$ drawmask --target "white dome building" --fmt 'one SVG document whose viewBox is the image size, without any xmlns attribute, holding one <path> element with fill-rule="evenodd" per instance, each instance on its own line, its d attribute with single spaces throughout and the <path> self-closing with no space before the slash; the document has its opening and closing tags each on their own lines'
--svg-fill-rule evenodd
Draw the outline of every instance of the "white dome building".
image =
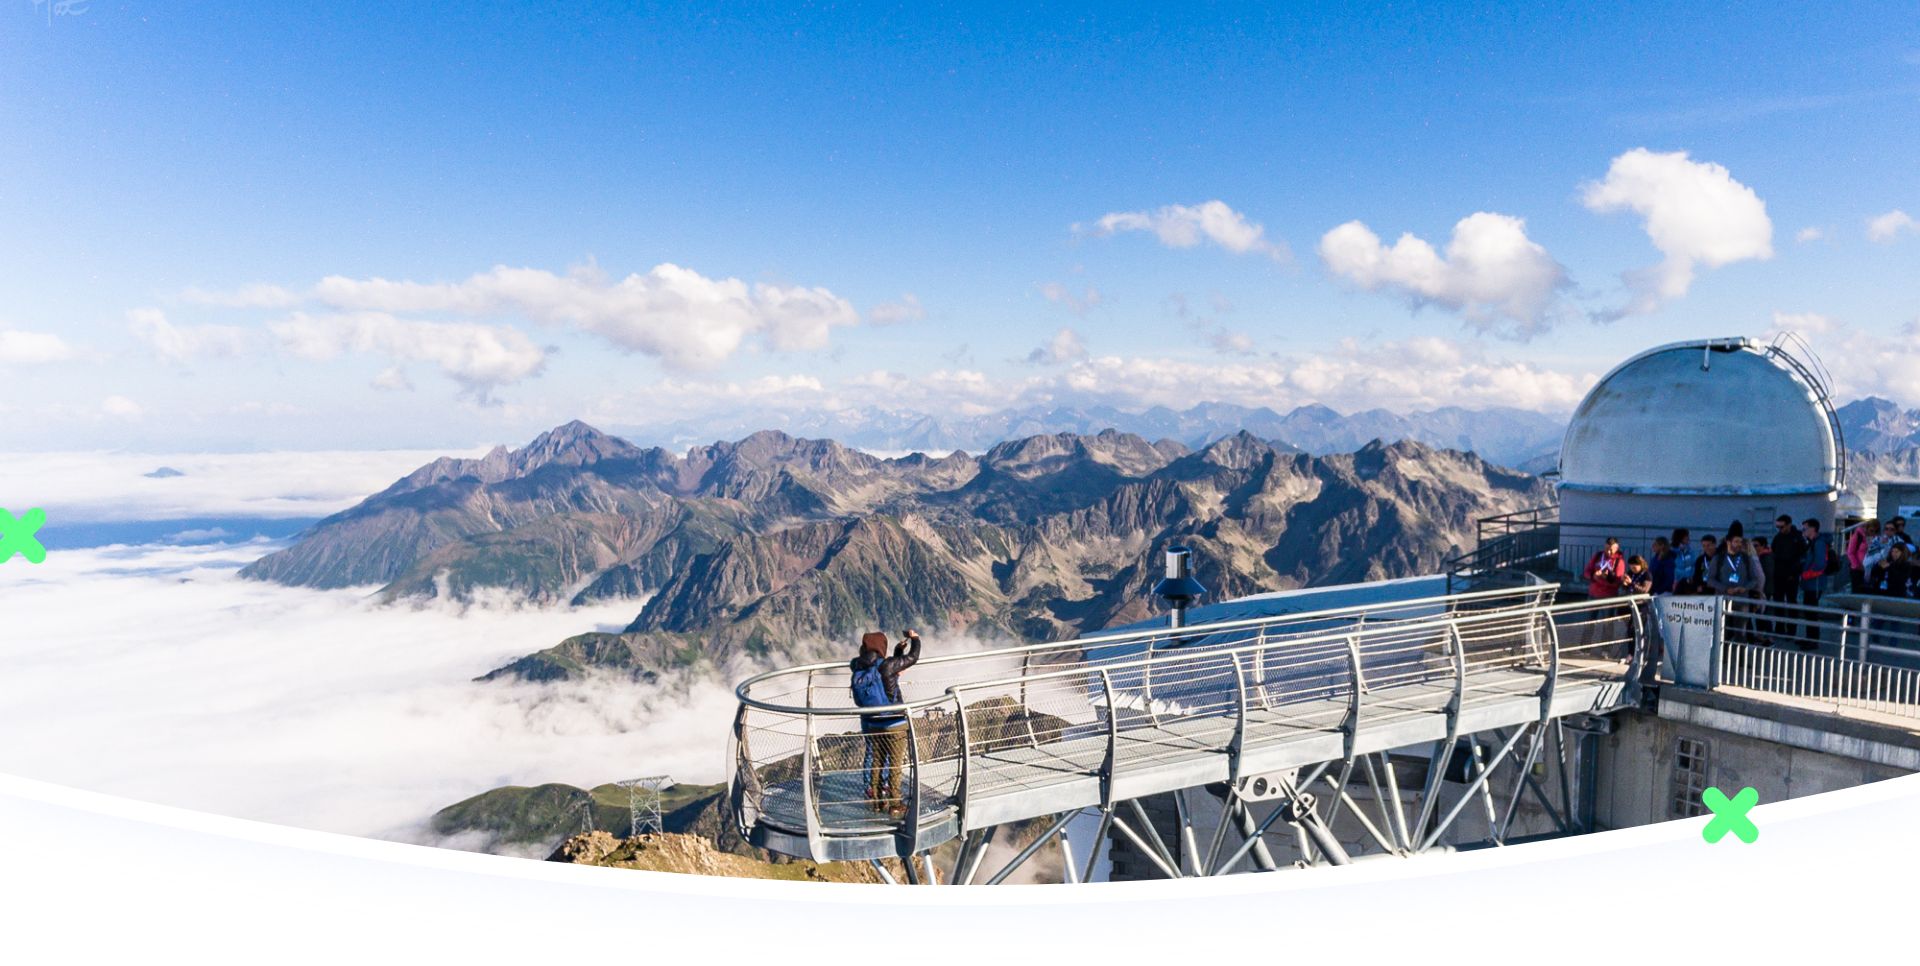
<svg viewBox="0 0 1920 966">
<path fill-rule="evenodd" d="M 1816 359 L 1796 357 L 1780 341 L 1764 346 L 1744 337 L 1672 343 L 1634 356 L 1604 376 L 1582 401 L 1572 418 L 1560 455 L 1561 566 L 1578 573 L 1605 534 L 1618 535 L 1628 553 L 1646 553 L 1652 536 L 1684 525 L 1695 534 L 1723 534 L 1736 519 L 1750 535 L 1773 536 L 1772 520 L 1784 512 L 1798 521 L 1814 517 L 1830 533 L 1844 476 L 1845 445 Z"/>
</svg>

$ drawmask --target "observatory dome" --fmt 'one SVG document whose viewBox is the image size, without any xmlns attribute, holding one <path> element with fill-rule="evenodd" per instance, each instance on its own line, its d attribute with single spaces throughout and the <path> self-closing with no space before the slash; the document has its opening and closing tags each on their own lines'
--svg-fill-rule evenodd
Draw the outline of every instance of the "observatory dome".
<svg viewBox="0 0 1920 966">
<path fill-rule="evenodd" d="M 1743 337 L 1670 344 L 1636 355 L 1603 377 L 1576 409 L 1564 441 L 1560 462 L 1562 491 L 1686 495 L 1791 495 L 1832 493 L 1839 483 L 1843 446 L 1824 391 L 1809 369 L 1778 346 L 1763 346 Z"/>
</svg>

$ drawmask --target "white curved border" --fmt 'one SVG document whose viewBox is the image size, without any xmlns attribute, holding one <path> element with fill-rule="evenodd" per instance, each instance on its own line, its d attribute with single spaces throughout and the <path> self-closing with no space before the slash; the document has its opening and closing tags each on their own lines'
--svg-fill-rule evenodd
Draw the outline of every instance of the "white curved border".
<svg viewBox="0 0 1920 966">
<path fill-rule="evenodd" d="M 1319 952 L 1365 962 L 1434 958 L 1441 962 L 1662 961 L 1681 953 L 1737 965 L 1744 951 L 1770 963 L 1795 950 L 1830 961 L 1856 950 L 1865 963 L 1912 961 L 1920 937 L 1913 927 L 1920 876 L 1920 775 L 1755 808 L 1759 843 L 1701 841 L 1702 818 L 1490 851 L 1276 874 L 1070 887 L 898 888 L 725 879 L 580 867 L 458 852 L 289 828 L 165 807 L 0 775 L 0 827 L 8 833 L 0 879 L 0 958 L 19 963 L 92 962 L 127 956 L 208 962 L 519 962 L 596 958 L 699 957 L 699 963 L 990 963 L 1174 956 L 1207 960 L 1241 956 L 1276 963 Z"/>
</svg>

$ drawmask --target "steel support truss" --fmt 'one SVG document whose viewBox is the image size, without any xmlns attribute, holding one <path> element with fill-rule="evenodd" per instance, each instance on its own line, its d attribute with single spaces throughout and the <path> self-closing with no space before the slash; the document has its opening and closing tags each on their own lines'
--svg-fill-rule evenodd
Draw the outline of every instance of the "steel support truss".
<svg viewBox="0 0 1920 966">
<path fill-rule="evenodd" d="M 967 885 L 1004 883 L 1050 848 L 1059 856 L 1062 882 L 1092 881 L 1107 841 L 1126 841 L 1162 878 L 1190 878 L 1351 863 L 1355 860 L 1419 855 L 1509 844 L 1523 799 L 1533 802 L 1552 835 L 1574 834 L 1589 827 L 1577 804 L 1579 776 L 1560 720 L 1546 720 L 1462 737 L 1466 782 L 1449 781 L 1444 770 L 1456 754 L 1437 749 L 1427 761 L 1429 775 L 1419 791 L 1404 794 L 1395 767 L 1419 757 L 1382 752 L 1323 763 L 1277 779 L 1278 795 L 1250 801 L 1237 786 L 1223 784 L 1171 793 L 1175 828 L 1166 835 L 1139 798 L 1065 812 L 1023 826 L 1033 836 L 994 868 L 985 862 L 996 841 L 1009 839 L 1009 825 L 977 830 L 962 836 L 943 875 L 935 875 L 931 850 L 903 861 L 907 884 L 941 883 Z M 1090 849 L 1077 860 L 1066 831 L 1075 820 L 1090 814 L 1098 817 Z M 1275 837 L 1292 839 L 1293 861 L 1283 862 L 1274 855 Z M 877 860 L 871 862 L 889 884 L 902 881 Z M 1194 792 L 1206 800 L 1212 828 L 1206 828 Z M 1541 778 L 1549 762 L 1559 774 L 1553 789 Z"/>
</svg>

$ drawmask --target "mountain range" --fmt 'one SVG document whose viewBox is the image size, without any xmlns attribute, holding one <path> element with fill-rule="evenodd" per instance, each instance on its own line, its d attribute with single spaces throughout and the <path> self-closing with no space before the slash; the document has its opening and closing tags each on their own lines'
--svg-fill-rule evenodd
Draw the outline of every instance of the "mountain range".
<svg viewBox="0 0 1920 966">
<path fill-rule="evenodd" d="M 1354 451 L 1373 439 L 1418 441 L 1434 447 L 1471 451 L 1500 465 L 1546 469 L 1557 454 L 1567 424 L 1563 420 L 1516 408 L 1473 410 L 1452 407 L 1402 414 L 1377 409 L 1345 415 L 1322 405 L 1301 406 L 1283 414 L 1269 408 L 1205 402 L 1182 411 L 1162 406 L 1135 413 L 1108 406 L 1018 408 L 973 416 L 937 415 L 873 406 L 788 414 L 760 412 L 717 421 L 710 418 L 655 427 L 616 427 L 628 439 L 672 449 L 769 428 L 804 437 L 834 439 L 848 446 L 883 453 L 964 451 L 978 453 L 1007 440 L 1062 433 L 1090 435 L 1109 428 L 1151 439 L 1173 439 L 1193 450 L 1242 431 L 1316 455 Z"/>
<path fill-rule="evenodd" d="M 1878 455 L 1895 453 L 1920 445 L 1920 410 L 1902 409 L 1895 403 L 1884 398 L 1871 396 L 1856 400 L 1838 408 L 1836 413 L 1849 450 L 1857 454 Z"/>
<path fill-rule="evenodd" d="M 862 629 L 921 626 L 998 639 L 1049 639 L 1149 616 L 1160 555 L 1175 543 L 1194 548 L 1198 577 L 1219 597 L 1433 572 L 1454 547 L 1470 545 L 1476 518 L 1548 502 L 1545 483 L 1466 453 L 1410 442 L 1369 442 L 1351 453 L 1312 456 L 1242 431 L 1200 447 L 1113 431 L 1040 435 L 999 443 L 980 455 L 876 457 L 841 444 L 767 431 L 678 453 L 640 447 L 576 421 L 546 432 L 519 450 L 497 449 L 478 459 L 437 459 L 242 570 L 246 577 L 314 587 L 381 585 L 385 597 L 469 596 L 481 588 L 503 588 L 541 602 L 635 599 L 640 612 L 620 634 L 582 634 L 495 671 L 494 675 L 556 680 L 599 666 L 645 678 L 692 665 L 810 656 Z"/>
</svg>

